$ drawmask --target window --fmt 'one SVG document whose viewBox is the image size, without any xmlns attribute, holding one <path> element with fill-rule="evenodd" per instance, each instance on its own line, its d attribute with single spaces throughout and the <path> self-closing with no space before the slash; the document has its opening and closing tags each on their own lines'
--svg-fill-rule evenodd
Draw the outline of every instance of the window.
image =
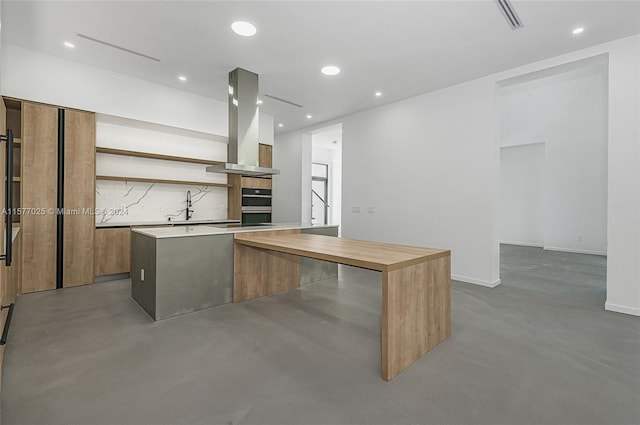
<svg viewBox="0 0 640 425">
<path fill-rule="evenodd" d="M 328 164 L 312 163 L 312 224 L 328 224 L 328 208 L 329 206 L 327 202 L 328 198 Z"/>
</svg>

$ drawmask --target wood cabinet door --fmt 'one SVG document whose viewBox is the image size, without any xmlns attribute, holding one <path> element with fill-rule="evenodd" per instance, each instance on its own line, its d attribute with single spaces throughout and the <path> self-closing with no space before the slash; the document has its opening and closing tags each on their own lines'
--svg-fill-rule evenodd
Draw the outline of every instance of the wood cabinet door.
<svg viewBox="0 0 640 425">
<path fill-rule="evenodd" d="M 243 176 L 241 181 L 242 183 L 242 188 L 266 189 L 272 189 L 272 180 L 264 178 L 259 178 L 245 177 Z"/>
<path fill-rule="evenodd" d="M 242 192 L 242 178 L 240 175 L 228 174 L 227 179 L 228 183 L 232 185 L 228 189 L 228 214 L 227 218 L 235 220 L 241 220 Z"/>
<path fill-rule="evenodd" d="M 95 217 L 92 213 L 95 205 L 95 114 L 76 110 L 65 110 L 64 167 L 64 207 L 65 213 L 63 231 L 63 287 L 90 284 L 94 282 L 94 258 L 93 251 L 94 245 Z"/>
<path fill-rule="evenodd" d="M 130 272 L 131 229 L 128 227 L 120 228 L 100 228 L 95 230 L 95 272 L 96 276 L 124 273 Z"/>
<path fill-rule="evenodd" d="M 259 167 L 272 168 L 272 146 L 264 144 L 259 144 Z"/>
<path fill-rule="evenodd" d="M 22 292 L 25 293 L 56 288 L 56 239 L 57 227 L 56 216 L 57 194 L 57 154 L 58 108 L 23 101 L 22 110 L 22 214 L 21 218 L 22 246 Z"/>
</svg>

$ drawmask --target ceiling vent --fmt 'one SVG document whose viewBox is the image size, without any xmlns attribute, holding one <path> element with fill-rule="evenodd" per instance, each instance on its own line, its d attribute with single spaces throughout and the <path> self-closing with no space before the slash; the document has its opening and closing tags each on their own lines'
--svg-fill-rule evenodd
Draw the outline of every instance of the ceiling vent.
<svg viewBox="0 0 640 425">
<path fill-rule="evenodd" d="M 501 12 L 509 24 L 513 31 L 523 27 L 523 25 L 515 10 L 514 6 L 512 4 L 509 0 L 495 0 L 495 2 L 498 6 Z"/>
<path fill-rule="evenodd" d="M 264 94 L 264 97 L 267 97 L 274 100 L 294 106 L 299 108 L 303 108 L 303 106 L 294 102 L 278 97 L 267 94 Z"/>
<path fill-rule="evenodd" d="M 78 37 L 113 48 L 117 49 L 121 51 L 135 55 L 147 59 L 158 62 L 160 62 L 160 59 L 154 57 L 143 53 L 139 52 L 102 40 L 83 34 L 77 33 Z"/>
</svg>

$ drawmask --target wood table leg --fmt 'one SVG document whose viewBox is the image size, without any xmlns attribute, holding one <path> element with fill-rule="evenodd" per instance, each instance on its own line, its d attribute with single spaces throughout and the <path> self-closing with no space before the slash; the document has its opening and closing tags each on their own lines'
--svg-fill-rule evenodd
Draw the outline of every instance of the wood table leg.
<svg viewBox="0 0 640 425">
<path fill-rule="evenodd" d="M 389 381 L 446 338 L 451 335 L 451 322 L 450 255 L 437 259 L 395 270 L 382 273 L 382 330 L 381 334 L 382 378 Z"/>
</svg>

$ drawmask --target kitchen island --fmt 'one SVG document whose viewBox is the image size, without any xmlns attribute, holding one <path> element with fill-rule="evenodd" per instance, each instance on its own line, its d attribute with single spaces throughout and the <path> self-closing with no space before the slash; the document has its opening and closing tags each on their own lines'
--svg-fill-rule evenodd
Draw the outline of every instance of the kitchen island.
<svg viewBox="0 0 640 425">
<path fill-rule="evenodd" d="M 316 279 L 321 280 L 337 277 L 337 263 L 379 271 L 382 275 L 381 362 L 381 377 L 388 382 L 451 334 L 450 251 L 446 250 L 339 238 L 336 226 L 303 226 L 296 224 L 245 226 L 229 224 L 186 227 L 133 229 L 132 234 L 132 297 L 154 320 L 158 320 L 231 302 L 237 303 L 297 288 Z"/>
<path fill-rule="evenodd" d="M 233 302 L 234 284 L 234 234 L 243 233 L 284 232 L 294 230 L 307 234 L 338 236 L 338 226 L 303 225 L 289 223 L 253 226 L 242 226 L 236 223 L 226 224 L 204 224 L 192 226 L 172 226 L 133 228 L 131 232 L 131 297 L 153 320 L 160 320 Z M 337 277 L 337 264 L 313 259 L 303 259 L 300 264 L 301 270 L 300 284 L 306 284 Z"/>
</svg>

